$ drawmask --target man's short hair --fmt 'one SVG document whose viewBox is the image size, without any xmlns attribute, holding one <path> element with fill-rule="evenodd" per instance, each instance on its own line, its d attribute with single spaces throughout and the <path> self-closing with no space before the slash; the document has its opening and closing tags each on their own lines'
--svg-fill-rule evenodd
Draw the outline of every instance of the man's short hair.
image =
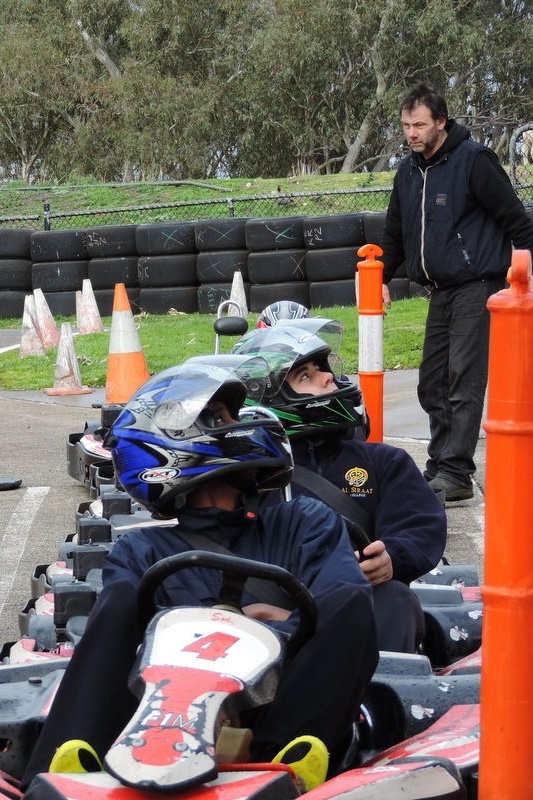
<svg viewBox="0 0 533 800">
<path fill-rule="evenodd" d="M 412 112 L 418 105 L 424 105 L 428 107 L 431 113 L 432 118 L 436 120 L 441 118 L 448 119 L 448 109 L 444 97 L 428 84 L 421 82 L 414 86 L 408 94 L 402 100 L 400 106 L 400 115 L 404 111 Z"/>
</svg>

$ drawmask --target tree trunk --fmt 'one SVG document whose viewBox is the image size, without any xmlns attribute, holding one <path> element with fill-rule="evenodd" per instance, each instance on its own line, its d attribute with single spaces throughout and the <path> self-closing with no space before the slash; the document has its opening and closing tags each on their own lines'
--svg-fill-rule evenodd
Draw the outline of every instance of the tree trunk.
<svg viewBox="0 0 533 800">
<path fill-rule="evenodd" d="M 383 68 L 380 50 L 385 45 L 387 28 L 395 5 L 395 0 L 388 0 L 387 4 L 382 15 L 379 28 L 370 50 L 370 60 L 373 66 L 376 82 L 376 88 L 367 112 L 352 143 L 349 147 L 340 173 L 350 173 L 354 171 L 362 148 L 372 131 L 376 110 L 386 91 L 389 74 Z"/>
</svg>

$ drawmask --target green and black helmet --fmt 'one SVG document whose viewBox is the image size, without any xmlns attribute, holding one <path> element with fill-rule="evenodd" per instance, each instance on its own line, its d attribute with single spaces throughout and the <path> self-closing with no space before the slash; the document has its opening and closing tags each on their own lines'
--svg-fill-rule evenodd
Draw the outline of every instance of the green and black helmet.
<svg viewBox="0 0 533 800">
<path fill-rule="evenodd" d="M 340 322 L 324 318 L 311 317 L 307 318 L 281 322 L 272 327 L 255 329 L 247 333 L 237 342 L 232 351 L 235 354 L 259 357 L 267 362 L 269 374 L 267 387 L 261 402 L 270 407 L 278 416 L 290 438 L 323 436 L 326 431 L 341 430 L 355 432 L 360 429 L 359 438 L 367 438 L 369 431 L 369 424 L 359 386 L 342 373 L 341 363 L 338 354 L 342 340 L 343 328 Z M 320 370 L 331 373 L 336 387 L 335 391 L 320 395 L 295 393 L 286 380 L 288 372 L 309 361 L 314 362 Z M 252 374 L 249 380 L 253 382 Z"/>
</svg>

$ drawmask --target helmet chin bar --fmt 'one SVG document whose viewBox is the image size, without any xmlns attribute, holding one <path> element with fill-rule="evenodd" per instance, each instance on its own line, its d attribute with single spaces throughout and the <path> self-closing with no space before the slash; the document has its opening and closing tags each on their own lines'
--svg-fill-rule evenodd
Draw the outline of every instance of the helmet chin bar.
<svg viewBox="0 0 533 800">
<path fill-rule="evenodd" d="M 272 409 L 261 406 L 248 406 L 241 409 L 239 413 L 239 420 L 243 421 L 249 416 L 255 418 L 259 415 L 279 422 L 279 418 Z M 292 493 L 290 481 L 282 489 L 284 501 L 287 502 L 292 499 Z"/>
</svg>

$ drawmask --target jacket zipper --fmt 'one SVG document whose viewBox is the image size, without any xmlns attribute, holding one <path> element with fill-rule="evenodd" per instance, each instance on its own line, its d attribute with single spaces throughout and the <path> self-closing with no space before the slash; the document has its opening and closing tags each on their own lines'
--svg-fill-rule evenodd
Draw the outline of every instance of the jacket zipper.
<svg viewBox="0 0 533 800">
<path fill-rule="evenodd" d="M 426 194 L 426 185 L 427 173 L 432 165 L 423 170 L 419 168 L 423 179 L 421 210 L 421 232 L 420 249 L 421 267 L 426 279 L 436 287 L 437 284 L 429 275 L 426 268 L 424 252 L 425 230 L 425 216 Z"/>
</svg>

